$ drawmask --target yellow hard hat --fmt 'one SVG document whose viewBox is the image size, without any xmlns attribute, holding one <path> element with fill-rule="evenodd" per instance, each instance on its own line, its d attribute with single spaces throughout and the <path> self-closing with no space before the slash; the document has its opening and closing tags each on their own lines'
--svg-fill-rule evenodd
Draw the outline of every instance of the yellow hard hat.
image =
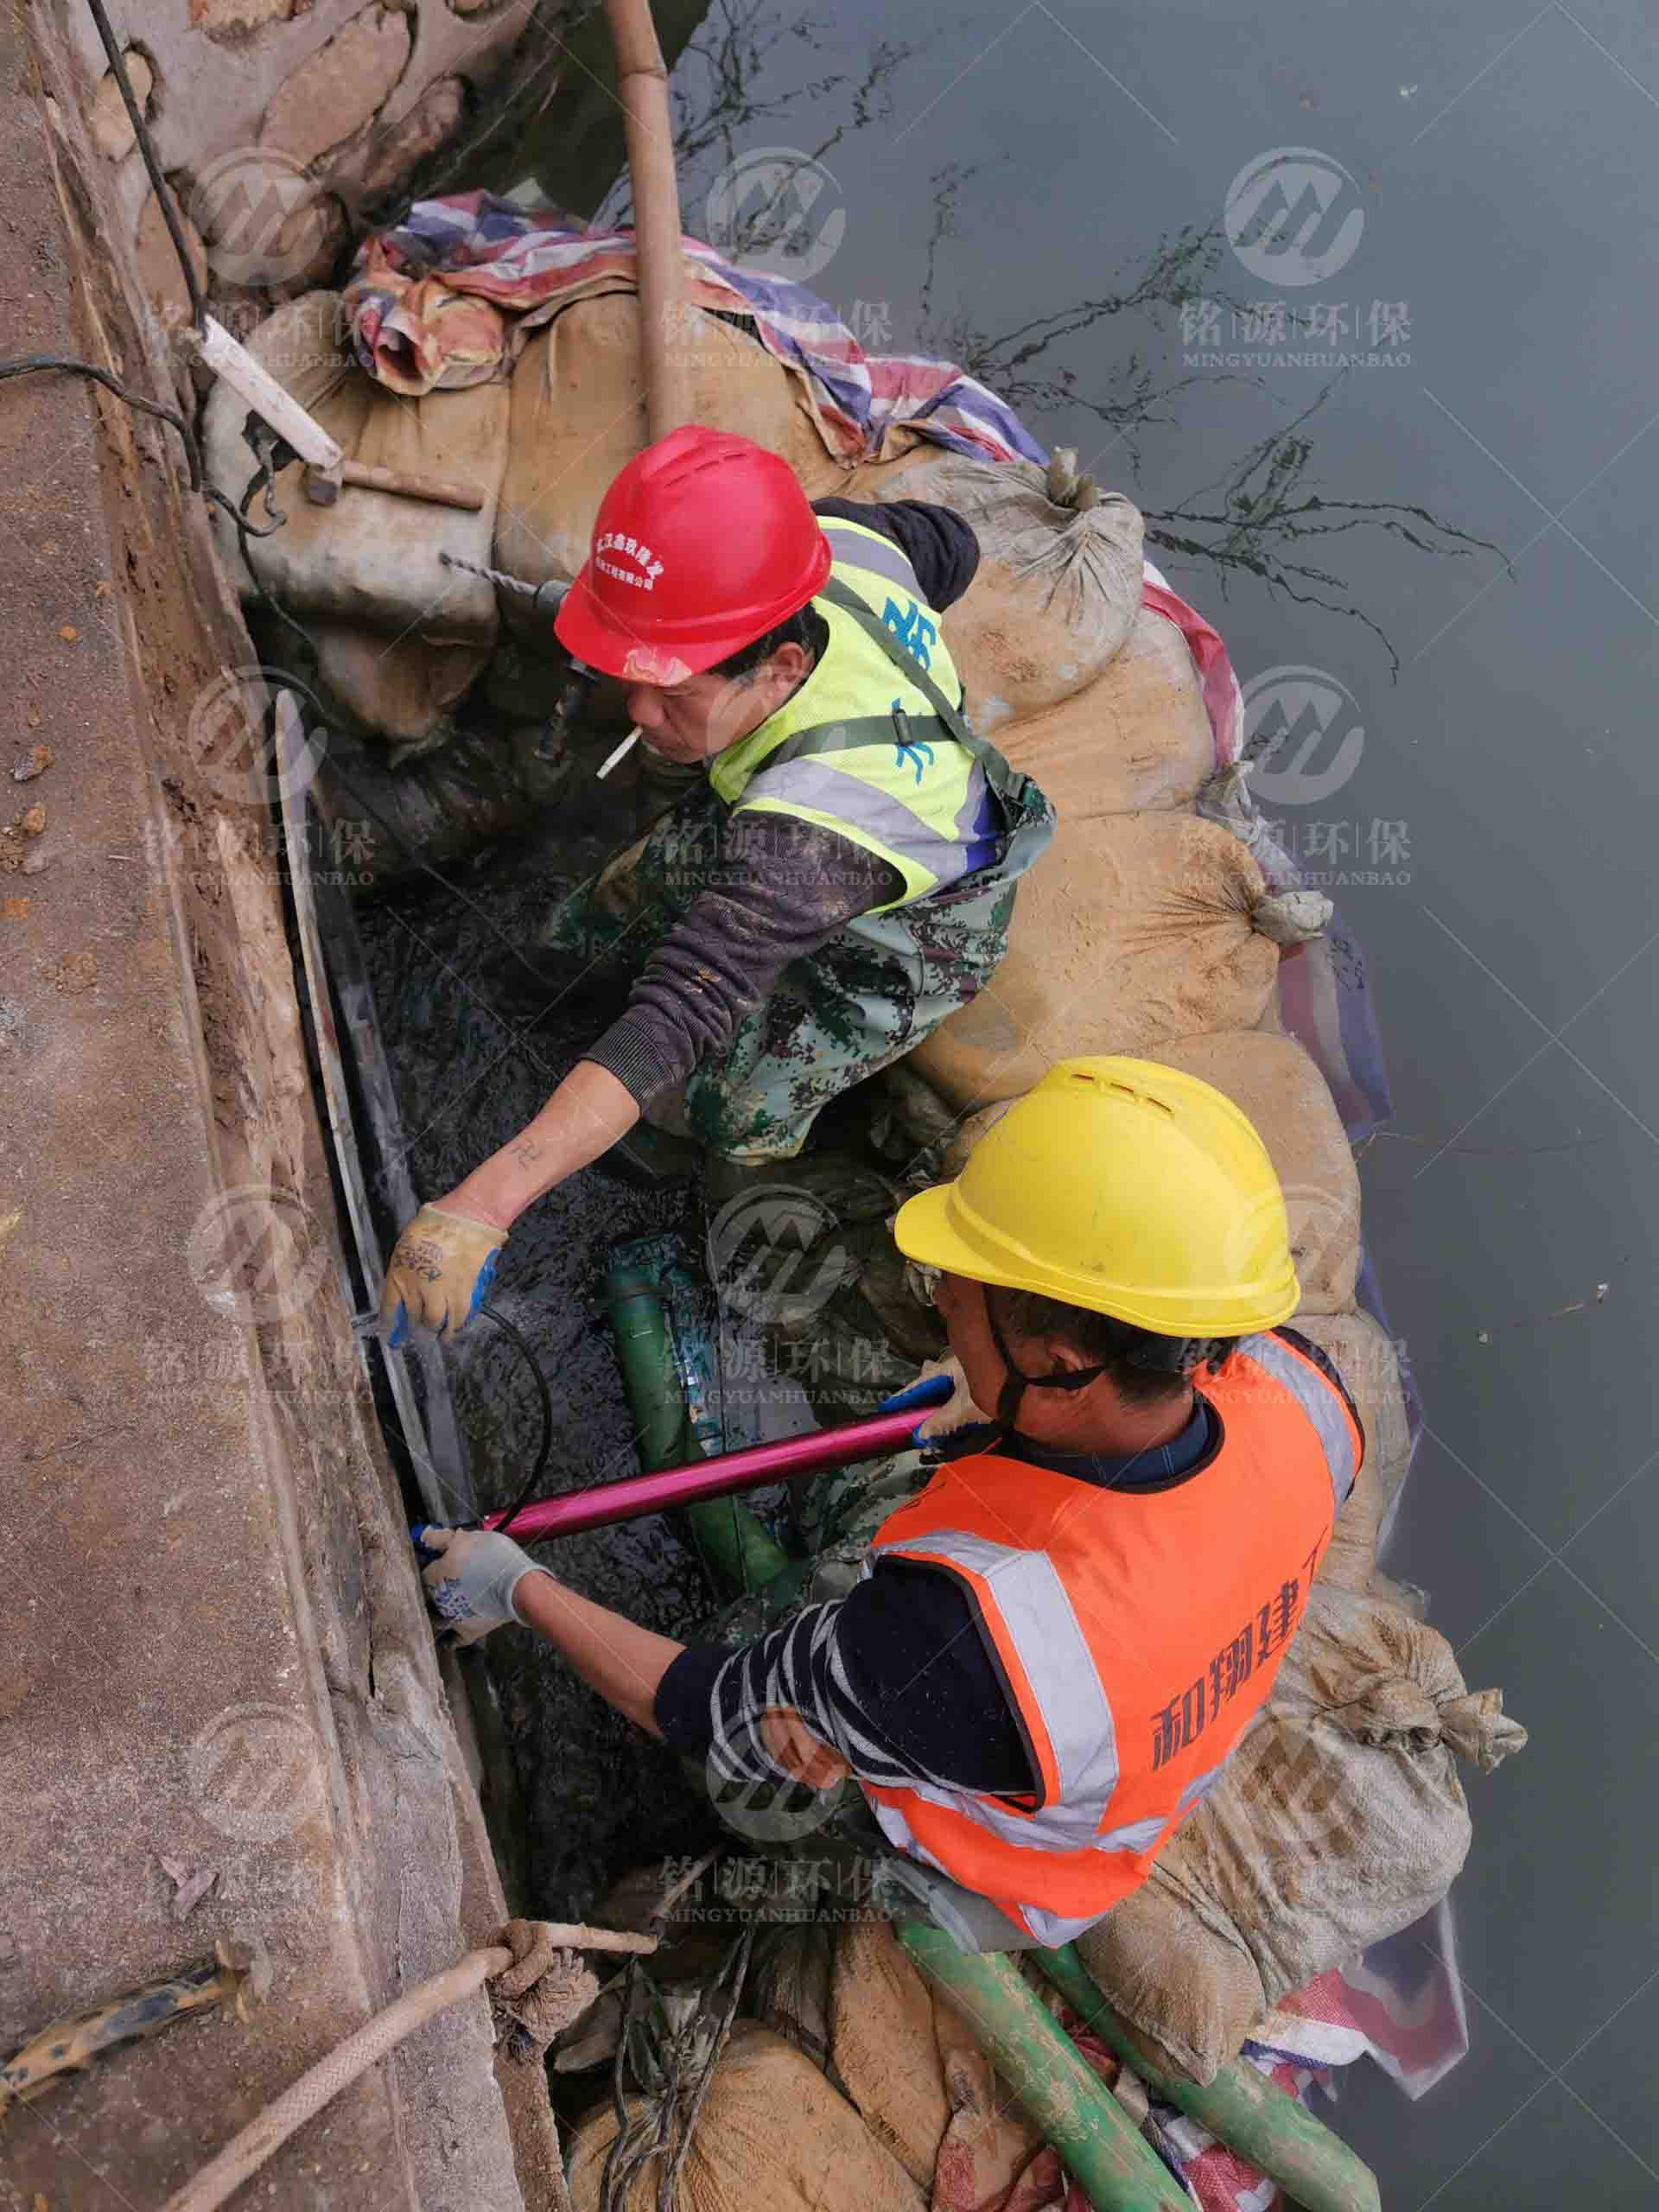
<svg viewBox="0 0 1659 2212">
<path fill-rule="evenodd" d="M 1248 1117 L 1218 1090 L 1190 1075 L 1141 1059 L 1109 1055 L 1060 1061 L 978 1141 L 957 1179 L 916 1195 L 897 1214 L 893 1235 L 906 1257 L 986 1284 L 1034 1292 L 1173 1338 L 1232 1337 L 1272 1327 L 1291 1316 L 1300 1301 L 1282 1191 L 1262 1141 Z"/>
</svg>

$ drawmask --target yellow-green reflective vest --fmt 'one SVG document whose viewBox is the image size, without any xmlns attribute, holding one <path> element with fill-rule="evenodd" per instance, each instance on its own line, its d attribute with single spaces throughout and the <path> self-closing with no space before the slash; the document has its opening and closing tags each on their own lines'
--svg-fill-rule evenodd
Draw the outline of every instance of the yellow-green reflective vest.
<svg viewBox="0 0 1659 2212">
<path fill-rule="evenodd" d="M 714 791 L 737 811 L 792 816 L 836 832 L 891 864 L 903 878 L 903 893 L 878 912 L 901 907 L 996 862 L 1003 846 L 1004 810 L 997 804 L 1013 772 L 993 749 L 963 728 L 967 742 L 952 734 L 920 686 L 893 663 L 852 613 L 822 596 L 811 602 L 830 627 L 829 646 L 798 692 L 755 730 L 717 756 L 709 769 Z M 855 594 L 923 670 L 948 704 L 960 706 L 962 686 L 941 634 L 941 616 L 925 601 L 916 573 L 896 543 L 862 525 L 837 518 L 822 524 L 832 553 L 831 581 Z"/>
</svg>

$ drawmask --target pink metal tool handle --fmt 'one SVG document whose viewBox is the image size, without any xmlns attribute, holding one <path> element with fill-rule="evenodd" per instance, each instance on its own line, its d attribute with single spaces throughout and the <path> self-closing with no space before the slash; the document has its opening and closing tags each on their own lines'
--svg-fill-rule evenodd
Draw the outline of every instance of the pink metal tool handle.
<svg viewBox="0 0 1659 2212">
<path fill-rule="evenodd" d="M 882 1455 L 905 1447 L 930 1408 L 925 1402 L 853 1423 L 713 1456 L 688 1464 L 527 1503 L 512 1516 L 512 1536 L 521 1544 L 570 1535 Z M 500 1511 L 484 1516 L 483 1528 L 494 1529 L 509 1516 Z"/>
</svg>

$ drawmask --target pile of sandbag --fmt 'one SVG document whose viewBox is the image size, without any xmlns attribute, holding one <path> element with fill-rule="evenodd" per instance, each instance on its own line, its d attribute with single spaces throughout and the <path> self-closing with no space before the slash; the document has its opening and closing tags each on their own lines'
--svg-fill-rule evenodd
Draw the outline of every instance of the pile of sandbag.
<svg viewBox="0 0 1659 2212">
<path fill-rule="evenodd" d="M 681 2169 L 673 2201 L 679 2212 L 922 2212 L 927 2199 L 898 2159 L 864 2125 L 855 2107 L 830 2084 L 814 2064 L 785 2039 L 752 2021 L 736 2023 L 713 2076 Z M 619 2115 L 607 2101 L 575 2130 L 566 2152 L 574 2212 L 601 2212 L 606 2164 L 619 2132 Z M 645 2160 L 614 2200 L 617 2212 L 657 2212 L 664 2159 L 659 2152 Z M 627 2120 L 640 2120 L 640 2099 L 628 2100 Z"/>
<path fill-rule="evenodd" d="M 967 2212 L 1002 2201 L 1017 2179 L 1028 2212 L 1059 2201 L 1063 2183 L 1058 2160 L 1014 2102 L 959 2012 L 931 1992 L 883 1921 L 806 1921 L 757 1946 L 739 2020 L 717 2067 L 681 2174 L 684 2203 L 701 2212 Z M 604 2164 L 619 2130 L 608 2101 L 577 2126 L 567 2156 L 574 2212 L 599 2212 Z M 651 2158 L 619 2202 L 630 2212 L 654 2212 L 662 2160 Z M 645 2117 L 642 2099 L 627 2100 L 628 2122 Z"/>
<path fill-rule="evenodd" d="M 512 372 L 505 466 L 495 540 L 495 566 L 535 583 L 573 578 L 585 560 L 599 504 L 614 476 L 648 442 L 640 353 L 639 300 L 628 290 L 576 298 L 530 338 Z M 839 488 L 848 472 L 830 456 L 803 397 L 801 382 L 739 320 L 689 306 L 682 314 L 676 346 L 687 365 L 690 420 L 707 427 L 741 434 L 788 460 L 812 497 Z"/>
<path fill-rule="evenodd" d="M 1253 912 L 1268 895 L 1259 868 L 1231 833 L 1185 813 L 1153 812 L 1074 821 L 1063 817 L 1052 845 L 1018 887 L 1007 955 L 986 987 L 907 1056 L 907 1065 L 957 1114 L 1024 1095 L 1056 1059 L 1084 1054 L 1152 1054 L 1166 1042 L 1212 1031 L 1255 1028 L 1268 1014 L 1277 976 L 1280 949 L 1254 925 Z"/>
<path fill-rule="evenodd" d="M 996 740 L 1004 725 L 1040 715 L 1081 693 L 1097 678 L 1122 646 L 1141 604 L 1142 518 L 1126 497 L 1089 493 L 1071 505 L 1051 497 L 1047 472 L 1033 462 L 978 461 L 931 444 L 858 470 L 842 495 L 860 501 L 917 500 L 944 506 L 964 517 L 981 543 L 979 569 L 969 590 L 944 616 L 944 635 L 967 690 L 976 728 Z"/>
<path fill-rule="evenodd" d="M 246 341 L 250 353 L 334 437 L 349 460 L 471 486 L 484 495 L 477 512 L 347 485 L 332 505 L 311 503 L 295 467 L 278 477 L 272 496 L 286 519 L 270 536 L 247 541 L 254 579 L 314 635 L 319 664 L 305 675 L 342 722 L 404 747 L 427 746 L 486 664 L 499 627 L 495 591 L 485 580 L 443 564 L 442 554 L 481 565 L 489 562 L 505 449 L 509 398 L 503 386 L 483 385 L 443 397 L 443 405 L 410 402 L 381 388 L 355 365 L 337 294 L 314 291 L 280 307 Z M 247 404 L 223 380 L 210 393 L 203 417 L 203 456 L 209 480 L 239 505 L 258 464 L 243 434 Z M 245 601 L 257 596 L 232 520 L 216 507 L 213 520 L 224 562 Z M 257 529 L 267 525 L 265 502 L 256 496 L 248 518 Z"/>
<path fill-rule="evenodd" d="M 1526 1740 L 1494 1691 L 1469 1693 L 1446 1640 L 1399 1606 L 1339 1584 L 1322 1571 L 1268 1700 L 1211 1791 L 1160 1853 L 1148 1880 L 1077 1941 L 1090 1974 L 1155 2069 L 1206 2083 L 1251 2040 L 1274 2042 L 1280 2002 L 1413 1923 L 1446 1895 L 1466 1854 L 1471 1832 L 1457 1760 L 1490 1770 Z M 960 2212 L 1016 2200 L 1029 2212 L 1058 2202 L 1065 2183 L 1058 2159 L 1019 2109 L 962 2015 L 929 1986 L 883 1921 L 838 1914 L 766 1929 L 753 1953 L 740 2024 L 719 2063 L 682 2175 L 688 2202 L 702 2212 L 864 2212 L 868 2205 Z M 1369 1449 L 1385 1462 L 1401 1452 L 1405 1425 L 1380 1359 L 1367 1357 L 1367 1323 L 1312 1323 L 1332 1355 L 1345 1350 L 1358 1376 Z M 599 2212 L 601 2176 L 619 2123 L 608 2102 L 579 2126 L 570 2149 L 575 2212 Z M 1145 2116 L 1145 2094 L 1133 2075 L 1090 2043 L 1087 2053 L 1131 2112 Z M 661 2161 L 651 2161 L 625 2202 L 652 2212 Z M 1052 1996 L 1031 1961 L 1025 1970 L 1052 2006 Z M 639 2097 L 629 2100 L 627 2122 L 645 2117 Z"/>
<path fill-rule="evenodd" d="M 1355 1592 L 1391 1596 L 1394 1587 L 1376 1573 L 1376 1555 L 1411 1463 L 1413 1440 L 1399 1357 L 1394 1342 L 1375 1319 L 1357 1311 L 1319 1313 L 1305 1305 L 1290 1325 L 1324 1352 L 1342 1379 L 1359 1415 L 1365 1446 L 1362 1465 L 1349 1499 L 1339 1512 L 1332 1541 L 1319 1570 L 1318 1580 Z"/>
<path fill-rule="evenodd" d="M 1078 1940 L 1078 1948 L 1103 1991 L 1162 2065 L 1207 2082 L 1284 1998 L 1414 1923 L 1446 1894 L 1468 1851 L 1471 1829 L 1456 1762 L 1463 1758 L 1487 1772 L 1526 1742 L 1525 1730 L 1503 1714 L 1500 1692 L 1469 1693 L 1445 1638 L 1398 1606 L 1319 1579 L 1265 1707 L 1207 1796 L 1160 1852 L 1147 1881 Z"/>
<path fill-rule="evenodd" d="M 1143 606 L 1142 519 L 1124 495 L 1102 493 L 1058 462 L 1047 470 L 1024 461 L 991 462 L 921 444 L 900 457 L 860 468 L 843 494 L 859 500 L 919 499 L 946 506 L 965 516 L 980 540 L 981 564 L 968 593 L 943 615 L 943 632 L 962 680 L 974 727 L 1039 782 L 1067 824 L 1124 812 L 1186 806 L 1214 766 L 1214 741 L 1185 642 L 1173 624 Z"/>
<path fill-rule="evenodd" d="M 350 460 L 467 485 L 484 495 L 477 512 L 346 485 L 332 506 L 309 503 L 296 471 L 283 474 L 276 490 L 285 524 L 249 547 L 257 581 L 314 632 L 321 658 L 314 680 L 333 711 L 361 732 L 415 752 L 448 741 L 454 710 L 490 662 L 505 612 L 530 663 L 512 685 L 518 715 L 551 715 L 568 668 L 542 617 L 466 569 L 445 566 L 443 554 L 536 583 L 572 578 L 585 558 L 597 505 L 613 476 L 647 442 L 636 295 L 626 291 L 575 299 L 526 344 L 511 378 L 410 398 L 382 387 L 357 365 L 340 295 L 318 290 L 280 307 L 245 341 L 254 358 L 330 433 Z M 840 486 L 849 472 L 828 454 L 796 378 L 739 319 L 687 307 L 680 331 L 696 420 L 744 434 L 789 459 L 815 496 Z M 242 435 L 247 404 L 220 381 L 204 410 L 203 451 L 210 480 L 239 503 L 257 465 Z M 255 597 L 230 517 L 215 511 L 221 553 L 245 599 Z"/>
</svg>

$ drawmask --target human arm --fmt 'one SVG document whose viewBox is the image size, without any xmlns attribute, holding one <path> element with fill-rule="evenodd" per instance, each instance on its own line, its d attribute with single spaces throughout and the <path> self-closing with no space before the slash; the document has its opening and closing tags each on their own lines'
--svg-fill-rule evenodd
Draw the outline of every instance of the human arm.
<svg viewBox="0 0 1659 2212">
<path fill-rule="evenodd" d="M 655 1700 L 664 1675 L 685 1647 L 568 1589 L 505 1535 L 480 1530 L 426 1527 L 418 1531 L 422 1548 L 435 1555 L 422 1576 L 434 1611 L 461 1643 L 474 1642 L 512 1620 L 531 1628 L 551 1644 L 588 1684 L 624 1717 L 659 1739 L 663 1733 L 654 1717 Z"/>
<path fill-rule="evenodd" d="M 381 1319 L 394 1345 L 403 1343 L 411 1323 L 435 1329 L 450 1338 L 473 1319 L 492 1284 L 499 1252 L 513 1220 L 534 1199 L 607 1149 L 639 1119 L 639 1103 L 607 1070 L 583 1060 L 564 1077 L 535 1119 L 445 1197 L 423 1205 L 400 1234 L 388 1265 L 381 1300 Z"/>
<path fill-rule="evenodd" d="M 613 1074 L 590 1060 L 583 1059 L 562 1080 L 535 1118 L 515 1137 L 474 1170 L 442 1204 L 508 1227 L 531 1203 L 609 1149 L 639 1119 L 639 1103 Z"/>
<path fill-rule="evenodd" d="M 1022 1795 L 1033 1783 L 1022 1735 L 979 1633 L 967 1597 L 953 1577 L 929 1567 L 897 1560 L 882 1564 L 844 1599 L 808 1608 L 779 1628 L 736 1650 L 696 1643 L 664 1674 L 655 1713 L 660 1732 L 682 1755 L 706 1758 L 722 1779 L 744 1783 L 778 1779 L 779 1770 L 820 1788 L 826 1785 L 800 1764 L 817 1748 L 859 1778 L 899 1787 L 918 1779 L 985 1794 Z"/>
<path fill-rule="evenodd" d="M 867 849 L 817 824 L 784 815 L 746 814 L 740 810 L 726 823 L 714 875 L 658 944 L 630 995 L 627 1009 L 594 1044 L 583 1063 L 609 1072 L 640 1105 L 725 1052 L 741 1021 L 769 999 L 786 966 L 817 950 L 856 917 L 902 894 L 899 872 Z"/>
<path fill-rule="evenodd" d="M 453 1335 L 470 1320 L 488 1288 L 496 1256 L 513 1221 L 530 1204 L 608 1149 L 632 1127 L 647 1101 L 726 1050 L 741 1020 L 768 999 L 785 966 L 818 949 L 856 916 L 901 894 L 898 872 L 870 852 L 820 825 L 782 816 L 738 813 L 726 825 L 713 879 L 660 941 L 631 995 L 628 1007 L 560 1084 L 536 1118 L 446 1195 L 423 1206 L 398 1238 L 383 1291 L 382 1318 L 399 1344 L 410 1321 Z"/>
</svg>

